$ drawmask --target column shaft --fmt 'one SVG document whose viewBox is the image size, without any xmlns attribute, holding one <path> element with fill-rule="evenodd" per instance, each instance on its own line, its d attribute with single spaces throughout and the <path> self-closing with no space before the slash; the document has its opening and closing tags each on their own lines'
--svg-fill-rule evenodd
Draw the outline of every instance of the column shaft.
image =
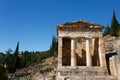
<svg viewBox="0 0 120 80">
<path fill-rule="evenodd" d="M 94 55 L 95 43 L 95 38 L 92 38 L 92 55 Z"/>
<path fill-rule="evenodd" d="M 91 62 L 91 58 L 90 49 L 90 44 L 88 39 L 86 39 L 86 62 L 87 66 L 92 66 Z"/>
<path fill-rule="evenodd" d="M 62 38 L 58 38 L 58 67 L 61 66 L 62 66 L 62 49 L 63 45 L 62 42 Z"/>
<path fill-rule="evenodd" d="M 75 40 L 73 38 L 71 41 L 71 66 L 76 66 L 76 60 L 75 47 Z"/>
<path fill-rule="evenodd" d="M 100 64 L 101 67 L 106 67 L 106 62 L 104 49 L 104 44 L 102 38 L 99 38 L 99 52 Z"/>
</svg>

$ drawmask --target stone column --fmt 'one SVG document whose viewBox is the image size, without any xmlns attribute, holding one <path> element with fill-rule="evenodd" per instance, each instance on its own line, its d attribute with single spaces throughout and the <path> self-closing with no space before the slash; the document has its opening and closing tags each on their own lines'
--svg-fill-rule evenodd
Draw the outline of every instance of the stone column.
<svg viewBox="0 0 120 80">
<path fill-rule="evenodd" d="M 95 38 L 92 38 L 92 55 L 94 55 L 94 51 L 95 47 L 94 49 L 95 45 Z"/>
<path fill-rule="evenodd" d="M 76 60 L 75 47 L 75 40 L 73 39 L 71 39 L 71 66 L 76 66 Z"/>
<path fill-rule="evenodd" d="M 90 43 L 88 38 L 86 38 L 86 62 L 87 66 L 92 66 L 91 60 L 90 47 Z"/>
<path fill-rule="evenodd" d="M 62 42 L 62 38 L 58 38 L 58 67 L 62 66 L 62 46 L 63 48 L 62 44 L 63 46 Z"/>
<path fill-rule="evenodd" d="M 104 44 L 102 38 L 103 37 L 99 38 L 99 53 L 100 65 L 102 67 L 106 67 L 106 61 L 104 49 Z"/>
</svg>

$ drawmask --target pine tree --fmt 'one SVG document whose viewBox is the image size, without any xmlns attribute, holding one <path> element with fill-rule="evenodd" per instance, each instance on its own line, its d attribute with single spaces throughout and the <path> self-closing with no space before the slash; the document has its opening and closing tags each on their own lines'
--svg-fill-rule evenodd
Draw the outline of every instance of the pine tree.
<svg viewBox="0 0 120 80">
<path fill-rule="evenodd" d="M 119 24 L 116 18 L 115 11 L 113 11 L 113 15 L 111 24 L 111 28 L 110 35 L 115 36 L 117 37 L 118 35 L 118 31 L 120 28 L 119 29 Z"/>
</svg>

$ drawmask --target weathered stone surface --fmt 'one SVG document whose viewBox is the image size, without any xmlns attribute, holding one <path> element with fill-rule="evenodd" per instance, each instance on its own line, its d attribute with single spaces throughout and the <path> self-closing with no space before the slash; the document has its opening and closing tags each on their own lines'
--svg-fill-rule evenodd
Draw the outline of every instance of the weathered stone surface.
<svg viewBox="0 0 120 80">
<path fill-rule="evenodd" d="M 106 53 L 113 52 L 115 50 L 116 46 L 117 45 L 120 43 L 114 44 L 116 43 L 113 43 L 117 41 L 113 41 L 117 38 L 116 37 L 108 35 L 103 38 L 104 42 L 104 48 Z"/>
<path fill-rule="evenodd" d="M 75 22 L 71 23 L 71 22 L 64 25 L 65 24 L 60 25 L 59 24 L 57 28 L 58 38 L 58 65 L 65 66 L 71 65 L 72 66 L 97 66 L 106 67 L 105 61 L 105 57 L 102 38 L 102 26 L 95 24 L 94 24 L 87 22 L 81 21 L 77 21 L 77 23 Z M 91 26 L 95 26 L 96 27 L 91 27 Z M 73 40 L 74 38 L 74 42 L 73 44 Z M 89 42 L 89 46 L 88 44 Z M 62 48 L 61 46 L 62 44 Z"/>
<path fill-rule="evenodd" d="M 116 80 L 120 80 L 120 37 L 116 37 L 108 35 L 104 37 L 104 39 L 103 37 L 105 46 L 106 58 L 107 66 L 109 74 L 114 76 L 118 79 Z"/>
<path fill-rule="evenodd" d="M 115 78 L 111 76 L 108 75 L 107 68 L 95 67 L 63 67 L 60 69 L 58 69 L 58 72 L 60 72 L 60 76 L 59 74 L 60 79 L 57 80 L 65 80 L 66 78 L 72 80 L 115 80 Z"/>
<path fill-rule="evenodd" d="M 50 79 L 55 80 L 54 77 L 55 79 L 55 74 L 57 66 L 57 57 L 49 57 L 51 58 L 44 59 L 41 63 L 33 65 L 30 66 L 22 69 L 17 70 L 16 72 L 8 75 L 9 76 L 9 80 L 52 80 Z"/>
<path fill-rule="evenodd" d="M 91 37 L 102 37 L 101 33 L 102 34 L 101 32 L 84 32 L 72 31 L 68 32 L 64 31 L 59 31 L 59 32 L 58 36 L 63 37 L 75 37 L 73 38 L 78 37 L 86 37 L 84 36 L 88 37 L 86 36 Z M 89 30 L 88 29 L 88 31 L 89 31 Z"/>
<path fill-rule="evenodd" d="M 104 49 L 104 45 L 102 35 L 102 27 L 101 25 L 93 24 L 88 22 L 82 21 L 75 21 L 77 22 L 72 22 L 64 24 L 59 25 L 57 26 L 58 40 L 58 61 L 57 76 L 57 80 L 105 80 L 112 80 L 112 79 L 104 77 L 96 77 L 98 76 L 109 75 L 108 72 L 106 65 L 105 53 Z M 61 46 L 62 44 L 62 48 Z M 82 67 L 83 66 L 85 67 Z"/>
</svg>

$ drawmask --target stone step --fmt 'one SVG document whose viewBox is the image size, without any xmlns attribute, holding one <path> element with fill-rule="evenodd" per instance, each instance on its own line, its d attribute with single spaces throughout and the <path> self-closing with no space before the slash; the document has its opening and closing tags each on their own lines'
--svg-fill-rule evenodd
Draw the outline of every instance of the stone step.
<svg viewBox="0 0 120 80">
<path fill-rule="evenodd" d="M 96 76 L 95 75 L 94 80 L 116 80 L 115 77 L 114 77 L 110 75 L 106 76 L 103 76 L 99 75 L 101 76 Z"/>
<path fill-rule="evenodd" d="M 107 68 L 95 67 L 71 67 L 73 68 L 69 67 L 61 67 L 63 68 L 59 68 L 57 71 L 59 74 L 60 80 L 117 80 L 118 79 L 114 79 L 116 78 L 108 74 Z M 59 80 L 59 79 L 56 79 L 58 80 Z"/>
<path fill-rule="evenodd" d="M 109 75 L 107 69 L 108 68 L 102 68 L 98 67 L 90 68 L 84 67 L 81 67 L 77 68 L 62 68 L 59 70 L 57 71 L 61 73 L 61 75 L 75 75 L 73 74 L 81 75 L 85 75 L 83 76 L 88 75 L 97 75 L 95 76 L 100 75 Z"/>
<path fill-rule="evenodd" d="M 109 75 L 110 76 L 63 76 L 62 75 L 61 80 L 118 80 L 114 78 L 116 77 L 114 77 Z"/>
</svg>

